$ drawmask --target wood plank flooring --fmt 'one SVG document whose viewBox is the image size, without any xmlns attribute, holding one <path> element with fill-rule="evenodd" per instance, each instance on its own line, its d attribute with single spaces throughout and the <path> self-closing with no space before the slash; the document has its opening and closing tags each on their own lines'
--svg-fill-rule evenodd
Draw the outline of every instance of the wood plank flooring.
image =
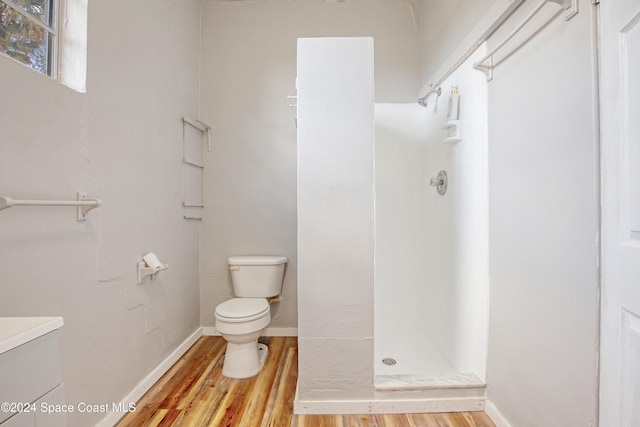
<svg viewBox="0 0 640 427">
<path fill-rule="evenodd" d="M 293 415 L 293 403 L 297 378 L 297 339 L 292 337 L 261 338 L 260 341 L 269 344 L 269 354 L 262 371 L 256 377 L 240 380 L 223 377 L 221 373 L 226 343 L 221 337 L 202 337 L 194 345 L 138 402 L 136 412 L 130 413 L 121 419 L 117 426 L 151 427 L 164 426 L 202 427 L 206 426 L 221 427 L 352 427 L 377 426 L 402 427 L 406 426 L 427 427 L 496 427 L 483 412 L 430 414 L 356 415 Z"/>
</svg>

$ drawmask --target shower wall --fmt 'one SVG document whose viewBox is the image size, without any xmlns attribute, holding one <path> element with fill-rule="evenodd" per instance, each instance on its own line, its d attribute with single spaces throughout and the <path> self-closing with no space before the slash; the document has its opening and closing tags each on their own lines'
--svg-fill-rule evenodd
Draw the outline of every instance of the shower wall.
<svg viewBox="0 0 640 427">
<path fill-rule="evenodd" d="M 485 48 L 481 48 L 442 84 L 442 96 L 430 98 L 427 110 L 427 143 L 425 166 L 428 180 L 442 169 L 448 171 L 449 183 L 446 195 L 440 197 L 433 188 L 426 192 L 427 202 L 432 207 L 425 218 L 429 231 L 427 264 L 429 272 L 427 283 L 428 296 L 425 304 L 425 326 L 427 334 L 457 372 L 476 374 L 481 379 L 485 379 L 488 326 L 488 222 L 487 101 L 485 76 L 470 66 L 483 55 Z M 460 134 L 463 140 L 452 144 L 443 142 L 449 132 L 441 127 L 447 120 L 448 102 L 452 86 L 458 86 L 460 94 Z"/>
<path fill-rule="evenodd" d="M 376 221 L 375 308 L 376 360 L 386 357 L 398 357 L 398 352 L 403 352 L 394 343 L 400 334 L 400 340 L 409 341 L 417 333 L 423 333 L 425 302 L 428 298 L 427 277 L 433 273 L 425 262 L 429 255 L 430 224 L 425 220 L 431 208 L 426 196 L 428 178 L 425 170 L 427 117 L 424 109 L 416 103 L 406 104 L 391 104 L 375 103 L 375 217 Z"/>
<path fill-rule="evenodd" d="M 415 104 L 376 104 L 376 223 L 375 310 L 376 358 L 391 356 L 400 349 L 385 348 L 389 342 L 423 342 L 432 347 L 428 352 L 440 353 L 456 372 L 473 373 L 484 381 L 486 372 L 488 285 L 488 234 L 486 81 L 483 74 L 472 69 L 471 65 L 481 53 L 482 49 L 442 84 L 443 92 L 441 97 L 432 96 L 426 109 Z M 447 104 L 452 85 L 458 85 L 460 92 L 460 121 L 462 141 L 454 144 L 444 143 L 449 133 L 442 127 L 447 121 Z M 441 170 L 446 170 L 449 178 L 448 192 L 442 197 L 428 182 Z M 442 374 L 423 354 L 424 362 L 413 374 Z M 421 344 L 412 350 L 422 352 Z"/>
</svg>

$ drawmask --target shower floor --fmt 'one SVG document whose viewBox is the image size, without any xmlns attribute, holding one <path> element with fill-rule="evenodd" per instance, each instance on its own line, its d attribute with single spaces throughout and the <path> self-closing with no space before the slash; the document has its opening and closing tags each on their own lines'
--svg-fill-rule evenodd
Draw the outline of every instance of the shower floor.
<svg viewBox="0 0 640 427">
<path fill-rule="evenodd" d="M 377 321 L 375 336 L 375 388 L 381 390 L 436 388 L 455 388 L 484 387 L 484 382 L 473 373 L 458 373 L 437 349 L 427 336 L 418 336 L 398 331 L 412 331 L 409 327 L 404 328 L 390 322 Z M 389 366 L 381 361 L 386 358 L 393 358 L 397 364 Z"/>
</svg>

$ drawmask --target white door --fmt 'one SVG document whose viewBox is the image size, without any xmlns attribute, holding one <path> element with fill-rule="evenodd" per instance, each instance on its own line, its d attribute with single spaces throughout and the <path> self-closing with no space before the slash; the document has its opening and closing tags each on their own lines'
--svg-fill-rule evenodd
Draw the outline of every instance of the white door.
<svg viewBox="0 0 640 427">
<path fill-rule="evenodd" d="M 601 0 L 601 85 L 603 212 L 602 309 L 601 334 L 600 427 L 640 427 L 640 0 Z"/>
</svg>

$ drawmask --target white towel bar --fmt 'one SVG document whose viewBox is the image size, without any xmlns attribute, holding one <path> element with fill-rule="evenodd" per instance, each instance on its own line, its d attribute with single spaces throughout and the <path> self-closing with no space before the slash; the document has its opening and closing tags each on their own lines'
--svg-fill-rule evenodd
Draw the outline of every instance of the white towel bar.
<svg viewBox="0 0 640 427">
<path fill-rule="evenodd" d="M 425 95 L 418 99 L 419 104 L 426 107 L 428 98 L 434 94 L 440 95 L 441 91 L 441 86 L 451 74 L 455 71 L 484 43 L 508 20 L 525 0 L 512 0 L 509 5 L 482 33 L 449 69 L 437 80 L 435 84 L 430 84 L 431 90 L 427 91 Z M 547 2 L 555 3 L 561 6 L 565 11 L 565 20 L 569 20 L 578 13 L 578 0 L 542 0 L 536 7 L 534 12 L 525 18 L 525 20 L 496 48 L 489 54 L 485 56 L 474 64 L 474 68 L 482 71 L 487 75 L 487 79 L 491 81 L 491 73 L 493 66 L 491 57 L 521 29 Z"/>
<path fill-rule="evenodd" d="M 526 24 L 530 22 L 547 3 L 556 3 L 566 11 L 567 11 L 566 20 L 571 19 L 577 12 L 577 0 L 541 0 L 536 6 L 503 40 L 488 53 L 475 63 L 473 64 L 473 68 L 484 72 L 487 77 L 487 81 L 491 81 L 492 77 L 493 61 L 492 57 L 497 52 L 512 39 L 515 35 L 519 33 Z"/>
<path fill-rule="evenodd" d="M 203 133 L 206 133 L 207 137 L 207 151 L 210 152 L 211 150 L 211 127 L 199 120 L 193 119 L 184 115 L 182 118 L 183 122 L 188 124 L 199 130 Z"/>
<path fill-rule="evenodd" d="M 98 199 L 86 199 L 86 193 L 78 192 L 77 200 L 73 201 L 47 200 L 25 200 L 15 199 L 5 196 L 0 196 L 0 210 L 6 209 L 15 206 L 72 206 L 77 207 L 77 221 L 84 221 L 88 212 L 102 205 L 102 202 Z"/>
</svg>

